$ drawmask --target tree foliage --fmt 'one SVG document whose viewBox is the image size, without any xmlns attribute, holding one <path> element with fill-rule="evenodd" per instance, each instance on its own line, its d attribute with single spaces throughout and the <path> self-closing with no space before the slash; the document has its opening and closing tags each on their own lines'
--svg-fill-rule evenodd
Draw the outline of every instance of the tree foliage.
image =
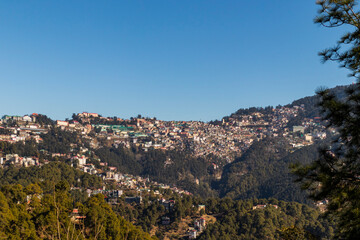
<svg viewBox="0 0 360 240">
<path fill-rule="evenodd" d="M 120 172 L 148 177 L 152 180 L 168 184 L 175 184 L 177 186 L 198 194 L 204 197 L 208 197 L 214 195 L 210 188 L 211 177 L 208 171 L 211 166 L 211 161 L 207 159 L 199 157 L 195 157 L 182 151 L 165 151 L 153 149 L 150 149 L 146 152 L 141 149 L 136 148 L 128 149 L 119 145 L 118 147 L 103 147 L 96 150 L 95 152 L 98 157 L 111 166 L 117 167 Z M 200 185 L 196 184 L 196 179 L 201 180 Z"/>
<path fill-rule="evenodd" d="M 358 1 L 354 0 L 321 0 L 316 2 L 320 7 L 318 16 L 315 18 L 315 22 L 323 26 L 331 28 L 342 26 L 348 27 L 349 31 L 343 35 L 337 43 L 336 46 L 326 49 L 319 53 L 323 61 L 335 61 L 339 62 L 341 67 L 347 68 L 351 71 L 351 75 L 359 79 L 360 69 L 360 41 L 359 43 L 360 35 L 360 15 L 358 7 Z"/>
<path fill-rule="evenodd" d="M 339 132 L 331 147 L 321 149 L 319 158 L 313 164 L 294 168 L 295 172 L 300 178 L 297 180 L 302 181 L 302 188 L 310 190 L 310 197 L 317 201 L 326 199 L 330 202 L 327 207 L 327 211 L 328 215 L 339 219 L 339 228 L 337 233 L 339 238 L 353 239 L 360 234 L 360 198 L 359 179 L 360 165 L 359 161 L 360 153 L 360 130 L 359 126 L 360 118 L 360 85 L 358 84 L 348 91 L 348 98 L 344 101 L 340 101 L 333 95 L 329 94 L 326 90 L 319 93 L 322 99 L 321 104 L 326 118 L 329 122 L 329 127 L 336 127 Z"/>
<path fill-rule="evenodd" d="M 108 203 L 105 202 L 103 195 L 99 194 L 91 197 L 85 202 L 75 202 L 69 192 L 70 186 L 66 180 L 62 180 L 57 183 L 53 182 L 53 189 L 44 193 L 38 184 L 32 184 L 25 188 L 20 185 L 6 185 L 1 188 L 0 193 L 0 237 L 8 239 L 109 239 L 120 240 L 123 239 L 153 239 L 146 233 L 121 217 L 115 214 Z M 83 217 L 77 220 L 73 214 L 73 209 L 75 205 Z"/>
<path fill-rule="evenodd" d="M 336 234 L 337 239 L 357 239 L 360 234 L 360 190 L 359 186 L 360 166 L 360 83 L 358 82 L 345 91 L 346 98 L 342 100 L 327 90 L 320 90 L 318 93 L 321 99 L 320 104 L 324 117 L 329 123 L 329 127 L 337 129 L 339 133 L 338 137 L 334 140 L 332 146 L 321 150 L 319 159 L 309 166 L 298 167 L 294 170 L 299 176 L 304 188 L 311 191 L 311 197 L 315 200 L 328 200 L 327 215 L 336 218 L 339 222 Z M 351 71 L 351 75 L 355 77 L 359 80 L 360 74 L 360 14 L 357 1 L 351 0 L 323 0 L 317 2 L 320 6 L 319 15 L 315 20 L 315 22 L 327 27 L 331 27 L 346 26 L 349 31 L 345 35 L 341 37 L 336 46 L 325 50 L 320 53 L 322 57 L 323 61 L 335 61 L 339 62 L 341 67 L 347 68 Z"/>
<path fill-rule="evenodd" d="M 262 199 L 241 200 L 235 201 L 229 198 L 224 198 L 220 199 L 208 199 L 206 203 L 206 211 L 217 216 L 217 220 L 214 224 L 208 225 L 207 229 L 202 233 L 199 239 L 209 240 L 228 239 L 305 239 L 329 239 L 332 235 L 332 224 L 320 217 L 319 211 L 306 205 L 293 202 L 286 202 L 273 199 L 266 200 Z"/>
<path fill-rule="evenodd" d="M 305 203 L 310 203 L 306 196 L 306 193 L 300 190 L 298 185 L 294 183 L 294 177 L 289 168 L 290 164 L 300 162 L 304 164 L 314 162 L 318 156 L 318 144 L 311 145 L 290 153 L 289 143 L 283 138 L 277 138 L 267 138 L 261 141 L 254 143 L 242 156 L 226 166 L 225 166 L 222 177 L 217 187 L 221 197 L 227 196 L 236 199 L 263 198 L 276 198 L 280 200 L 291 201 L 295 201 Z"/>
<path fill-rule="evenodd" d="M 9 168 L 0 169 L 0 186 L 11 184 L 20 184 L 23 186 L 27 186 L 33 184 L 39 184 L 43 189 L 47 191 L 52 189 L 53 183 L 65 180 L 73 187 L 92 188 L 100 188 L 102 185 L 102 181 L 100 177 L 93 175 L 88 174 L 74 168 L 64 163 L 60 162 L 52 162 L 45 165 L 40 168 L 38 166 L 34 166 L 27 168 L 19 168 L 12 166 L 7 167 Z"/>
</svg>

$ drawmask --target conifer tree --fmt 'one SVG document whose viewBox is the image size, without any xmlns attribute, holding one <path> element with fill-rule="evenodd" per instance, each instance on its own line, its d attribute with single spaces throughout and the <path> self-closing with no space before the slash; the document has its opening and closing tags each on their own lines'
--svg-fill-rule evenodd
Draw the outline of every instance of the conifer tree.
<svg viewBox="0 0 360 240">
<path fill-rule="evenodd" d="M 338 223 L 336 235 L 336 239 L 357 239 L 360 235 L 360 84 L 359 80 L 360 74 L 360 14 L 357 0 L 322 0 L 316 2 L 320 7 L 318 16 L 314 22 L 330 28 L 337 27 L 341 27 L 347 29 L 347 33 L 343 35 L 334 47 L 326 49 L 319 54 L 324 62 L 329 61 L 335 61 L 339 63 L 341 67 L 349 69 L 351 73 L 350 75 L 357 79 L 357 83 L 348 88 L 345 99 L 339 99 L 333 94 L 325 89 L 318 91 L 320 99 L 320 106 L 322 110 L 324 118 L 328 123 L 328 127 L 335 129 L 338 133 L 331 146 L 327 146 L 320 150 L 320 157 L 311 165 L 299 167 L 295 167 L 295 172 L 299 177 L 298 181 L 302 181 L 302 187 L 310 191 L 310 197 L 315 200 L 328 200 L 326 215 L 336 219 Z"/>
</svg>

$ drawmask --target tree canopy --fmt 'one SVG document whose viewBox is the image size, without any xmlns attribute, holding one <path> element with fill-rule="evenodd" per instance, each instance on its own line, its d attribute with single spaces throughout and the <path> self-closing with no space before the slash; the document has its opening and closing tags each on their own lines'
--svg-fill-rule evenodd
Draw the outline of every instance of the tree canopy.
<svg viewBox="0 0 360 240">
<path fill-rule="evenodd" d="M 332 145 L 321 149 L 319 159 L 310 165 L 296 168 L 295 171 L 300 177 L 299 179 L 302 183 L 303 188 L 311 191 L 311 197 L 315 200 L 328 200 L 327 211 L 327 215 L 336 218 L 339 224 L 336 233 L 336 239 L 357 239 L 360 234 L 360 173 L 360 130 L 359 126 L 360 120 L 360 84 L 359 80 L 360 74 L 360 14 L 357 1 L 343 0 L 322 0 L 317 2 L 320 7 L 319 14 L 315 21 L 317 23 L 327 27 L 334 27 L 345 26 L 349 31 L 339 39 L 335 47 L 326 49 L 320 53 L 323 61 L 335 61 L 339 62 L 341 67 L 347 68 L 351 71 L 350 75 L 355 77 L 359 81 L 344 92 L 346 95 L 345 99 L 340 99 L 325 88 L 317 92 L 320 97 L 320 106 L 323 113 L 324 119 L 328 121 L 328 127 L 336 129 L 339 134 L 333 141 Z"/>
</svg>

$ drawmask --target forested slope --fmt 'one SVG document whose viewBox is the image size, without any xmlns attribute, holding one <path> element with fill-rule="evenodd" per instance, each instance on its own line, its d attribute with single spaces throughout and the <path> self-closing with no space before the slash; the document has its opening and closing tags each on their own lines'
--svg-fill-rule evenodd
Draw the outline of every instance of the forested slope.
<svg viewBox="0 0 360 240">
<path fill-rule="evenodd" d="M 223 240 L 234 239 L 238 240 L 257 239 L 285 239 L 289 240 L 300 239 L 329 239 L 333 234 L 333 223 L 327 221 L 320 216 L 320 212 L 313 208 L 299 203 L 279 201 L 275 199 L 265 200 L 251 199 L 253 200 L 241 200 L 235 201 L 228 198 L 225 198 L 218 201 L 208 200 L 207 207 L 207 212 L 217 215 L 217 220 L 215 224 L 210 225 L 200 237 L 201 240 Z"/>
<path fill-rule="evenodd" d="M 168 184 L 172 184 L 198 194 L 204 197 L 214 196 L 216 193 L 211 190 L 210 183 L 213 177 L 211 176 L 210 171 L 211 161 L 204 158 L 194 157 L 185 152 L 175 151 L 165 151 L 150 149 L 146 152 L 136 148 L 128 149 L 120 146 L 118 147 L 103 147 L 95 151 L 96 155 L 109 165 L 117 167 L 121 172 L 128 173 L 145 177 L 148 177 L 152 180 Z"/>
<path fill-rule="evenodd" d="M 39 185 L 35 184 L 30 184 L 25 187 L 21 185 L 6 185 L 1 188 L 0 195 L 0 215 L 1 219 L 0 232 L 0 237 L 6 239 L 107 239 L 151 239 L 149 235 L 114 213 L 109 204 L 105 202 L 104 196 L 100 194 L 92 197 L 83 202 L 75 202 L 69 193 L 69 184 L 65 181 L 60 181 L 54 185 L 53 191 L 43 191 Z M 81 214 L 81 218 L 76 218 L 77 214 Z"/>
<path fill-rule="evenodd" d="M 222 178 L 217 187 L 222 197 L 227 196 L 236 199 L 263 198 L 276 198 L 280 200 L 303 202 L 304 203 L 309 202 L 306 197 L 306 193 L 301 191 L 299 186 L 294 181 L 294 177 L 289 168 L 291 163 L 308 163 L 315 160 L 318 155 L 318 145 L 316 144 L 302 148 L 291 153 L 288 143 L 282 138 L 268 138 L 261 141 L 254 143 L 245 154 L 225 167 Z"/>
</svg>

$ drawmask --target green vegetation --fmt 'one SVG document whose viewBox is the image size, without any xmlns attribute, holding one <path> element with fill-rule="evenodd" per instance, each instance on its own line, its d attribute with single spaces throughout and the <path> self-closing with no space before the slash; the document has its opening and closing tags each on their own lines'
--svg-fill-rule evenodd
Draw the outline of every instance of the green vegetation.
<svg viewBox="0 0 360 240">
<path fill-rule="evenodd" d="M 339 134 L 331 144 L 318 150 L 324 142 L 314 144 L 294 151 L 287 140 L 280 137 L 274 138 L 268 137 L 255 143 L 240 157 L 223 167 L 224 162 L 211 156 L 205 157 L 192 157 L 190 140 L 184 140 L 186 151 L 166 151 L 151 149 L 144 150 L 132 144 L 130 148 L 118 146 L 99 133 L 102 129 L 96 128 L 87 136 L 82 137 L 76 130 L 64 131 L 55 126 L 55 121 L 42 114 L 36 116 L 36 122 L 48 131 L 35 140 L 15 143 L 0 141 L 0 155 L 13 154 L 36 157 L 44 165 L 26 168 L 10 165 L 0 169 L 0 238 L 13 239 L 157 239 L 149 236 L 150 231 L 161 239 L 171 230 L 176 229 L 186 218 L 188 222 L 204 215 L 211 216 L 217 222 L 208 224 L 206 229 L 200 234 L 199 239 L 211 240 L 246 239 L 357 239 L 360 235 L 360 192 L 359 188 L 360 170 L 360 82 L 348 87 L 339 86 L 332 90 L 320 90 L 317 96 L 307 97 L 295 101 L 285 107 L 303 106 L 288 122 L 284 121 L 283 129 L 302 124 L 303 119 L 324 116 L 329 128 L 338 130 Z M 127 190 L 129 195 L 142 195 L 142 203 L 126 203 L 124 196 L 118 199 L 118 204 L 113 206 L 107 203 L 103 194 L 89 196 L 85 190 L 106 187 L 117 188 L 116 183 L 105 184 L 99 176 L 86 174 L 70 166 L 69 155 L 86 152 L 81 149 L 87 147 L 86 154 L 90 163 L 97 157 L 122 172 L 149 178 L 154 181 L 176 186 L 192 192 L 196 196 L 182 195 L 159 188 L 155 194 L 154 189 L 140 193 L 140 189 Z M 336 46 L 320 53 L 324 61 L 338 61 L 342 66 L 351 70 L 351 74 L 359 81 L 360 73 L 360 14 L 356 0 L 319 0 L 320 12 L 315 22 L 328 27 L 348 26 L 350 30 L 338 42 Z M 230 117 L 247 120 L 243 115 L 251 115 L 252 123 L 266 127 L 260 120 L 271 121 L 273 108 L 269 107 L 240 109 L 224 119 L 228 123 Z M 99 117 L 84 120 L 73 113 L 73 120 L 82 123 L 116 125 L 136 125 L 137 119 L 126 121 L 114 117 L 110 119 Z M 14 120 L 8 120 L 0 130 L 0 135 L 9 135 L 17 130 L 9 127 L 21 127 L 27 131 L 28 123 L 22 125 Z M 323 207 L 328 218 L 323 218 L 318 209 L 311 207 L 314 201 L 324 201 L 330 203 Z M 221 181 L 215 180 L 213 161 L 222 173 Z M 290 164 L 302 185 L 302 192 L 289 169 Z M 136 132 L 129 137 L 144 137 L 151 141 L 150 135 Z M 114 126 L 107 129 L 108 133 L 124 130 Z M 100 143 L 101 148 L 91 149 L 89 142 L 92 136 L 92 147 Z M 160 198 L 171 200 L 171 207 L 163 202 Z M 211 124 L 223 126 L 222 121 L 215 120 Z M 33 132 L 26 134 L 27 140 L 37 134 Z M 199 212 L 199 204 L 207 206 Z M 162 225 L 162 218 L 170 219 Z M 95 162 L 96 167 L 100 167 L 100 162 Z M 312 201 L 307 198 L 309 193 Z"/>
<path fill-rule="evenodd" d="M 310 238 L 310 235 L 314 239 L 329 239 L 332 235 L 333 228 L 332 224 L 321 218 L 318 211 L 306 205 L 293 202 L 289 202 L 279 201 L 275 199 L 265 200 L 242 200 L 234 201 L 227 197 L 222 199 L 208 199 L 206 205 L 206 212 L 218 217 L 216 223 L 209 225 L 199 239 L 209 240 L 246 239 L 302 239 L 300 238 L 293 238 L 294 234 L 290 229 L 296 229 L 299 234 Z"/>
<path fill-rule="evenodd" d="M 17 168 L 13 166 L 9 166 L 8 168 L 0 169 L 0 186 L 11 184 L 21 184 L 22 186 L 26 186 L 30 184 L 39 184 L 43 190 L 48 191 L 52 189 L 54 182 L 65 181 L 69 184 L 74 187 L 91 188 L 100 188 L 102 185 L 102 181 L 99 177 L 82 172 L 64 163 L 60 162 L 53 162 L 43 165 L 42 167 L 34 166 L 27 168 Z"/>
<path fill-rule="evenodd" d="M 118 147 L 103 147 L 95 151 L 96 155 L 103 161 L 108 163 L 109 165 L 117 167 L 120 172 L 128 173 L 145 177 L 149 177 L 151 180 L 169 184 L 176 184 L 177 187 L 180 187 L 204 197 L 214 196 L 215 192 L 211 190 L 209 182 L 213 179 L 209 173 L 209 169 L 211 165 L 211 161 L 201 158 L 194 157 L 184 152 L 174 151 L 166 151 L 150 149 L 146 152 L 140 149 L 135 148 L 129 149 L 120 146 Z M 198 179 L 200 183 L 196 185 L 196 179 Z"/>
<path fill-rule="evenodd" d="M 308 189 L 313 200 L 322 200 L 326 199 L 330 202 L 327 207 L 327 215 L 338 221 L 338 227 L 335 235 L 337 239 L 358 239 L 360 235 L 360 201 L 359 178 L 360 166 L 359 162 L 360 150 L 360 130 L 359 126 L 360 118 L 360 81 L 346 90 L 344 99 L 340 98 L 328 90 L 320 90 L 318 94 L 320 98 L 320 105 L 326 119 L 329 127 L 335 128 L 339 131 L 339 135 L 333 142 L 333 144 L 321 150 L 319 158 L 311 164 L 306 166 L 298 166 L 293 169 L 298 175 L 304 189 Z M 358 5 L 358 1 L 350 0 L 333 1 L 329 0 L 322 0 L 317 2 L 320 6 L 319 14 L 315 22 L 324 26 L 330 27 L 346 26 L 348 31 L 337 43 L 335 47 L 327 49 L 320 53 L 324 61 L 335 61 L 339 62 L 341 67 L 344 67 L 350 70 L 352 75 L 359 81 L 360 73 L 360 56 L 359 52 L 360 46 L 360 13 Z"/>
<path fill-rule="evenodd" d="M 0 213 L 1 217 L 0 234 L 1 238 L 18 239 L 122 239 L 151 239 L 149 235 L 145 233 L 114 213 L 109 205 L 104 200 L 104 196 L 100 194 L 92 197 L 83 203 L 79 202 L 74 202 L 69 193 L 69 184 L 65 181 L 61 181 L 53 186 L 53 190 L 44 192 L 38 184 L 31 184 L 26 187 L 19 185 L 6 185 L 1 188 L 0 195 Z M 79 210 L 74 211 L 74 206 Z"/>
<path fill-rule="evenodd" d="M 55 121 L 45 115 L 41 114 L 37 114 L 39 115 L 36 115 L 36 123 L 38 123 L 42 126 L 46 126 L 50 125 L 53 126 L 55 125 Z"/>
<path fill-rule="evenodd" d="M 16 168 L 12 166 L 0 170 L 0 211 L 2 222 L 0 229 L 0 236 L 3 238 L 18 239 L 150 239 L 150 236 L 134 226 L 123 218 L 118 216 L 105 201 L 103 195 L 99 194 L 89 198 L 84 191 L 87 188 L 99 188 L 104 185 L 99 177 L 84 173 L 64 163 L 58 162 L 52 162 L 41 167 L 35 166 L 27 168 Z M 73 208 L 78 209 L 79 214 L 73 213 Z M 80 188 L 80 190 L 70 190 L 70 187 Z M 80 214 L 86 218 L 76 218 Z"/>
<path fill-rule="evenodd" d="M 128 204 L 122 201 L 114 207 L 114 211 L 118 213 L 130 222 L 134 222 L 137 226 L 141 226 L 143 230 L 148 232 L 155 227 L 159 227 L 158 232 L 163 234 L 167 231 L 172 228 L 176 225 L 184 218 L 189 216 L 192 217 L 200 217 L 197 206 L 204 203 L 204 200 L 193 196 L 188 196 L 176 194 L 169 190 L 160 190 L 162 193 L 162 197 L 166 199 L 170 199 L 175 204 L 167 208 L 159 201 L 159 197 L 152 193 L 143 197 L 143 204 Z M 163 226 L 161 222 L 162 217 L 169 217 L 172 223 L 172 226 Z"/>
<path fill-rule="evenodd" d="M 143 204 L 128 204 L 120 198 L 119 203 L 112 209 L 110 205 L 104 201 L 104 196 L 100 194 L 90 197 L 85 196 L 81 197 L 81 190 L 70 190 L 70 186 L 84 189 L 89 185 L 98 186 L 100 179 L 78 171 L 63 163 L 53 162 L 40 167 L 22 168 L 17 169 L 12 167 L 2 170 L 0 178 L 1 182 L 0 195 L 2 222 L 0 229 L 0 236 L 15 239 L 79 239 L 151 239 L 143 230 L 150 232 L 153 228 L 157 227 L 156 234 L 161 239 L 170 229 L 174 229 L 186 217 L 199 217 L 205 213 L 214 216 L 218 221 L 214 224 L 209 224 L 207 229 L 199 238 L 201 239 L 262 239 L 266 235 L 270 239 L 275 239 L 286 234 L 291 236 L 295 233 L 306 236 L 329 237 L 332 231 L 331 224 L 319 218 L 319 212 L 305 205 L 274 200 L 238 200 L 211 198 L 205 200 L 194 196 L 178 195 L 169 190 L 159 190 L 163 198 L 173 200 L 174 205 L 167 209 L 153 192 L 144 195 Z M 161 219 L 165 216 L 171 219 L 170 226 L 162 226 Z M 206 211 L 199 212 L 197 207 L 200 203 L 206 205 Z M 253 206 L 267 204 L 266 208 L 253 210 Z M 142 230 L 133 226 L 130 222 L 140 226 Z M 87 218 L 75 218 L 80 215 Z M 91 183 L 87 178 L 93 178 Z M 72 210 L 77 209 L 78 213 Z M 276 209 L 274 205 L 279 205 Z M 85 184 L 88 180 L 89 184 Z"/>
<path fill-rule="evenodd" d="M 181 196 L 174 194 L 167 190 L 160 190 L 163 198 L 173 200 L 175 204 L 172 209 L 166 209 L 159 201 L 157 196 L 151 193 L 143 198 L 143 204 L 128 204 L 121 202 L 115 207 L 115 211 L 129 221 L 133 222 L 137 225 L 142 227 L 145 231 L 149 231 L 156 227 L 157 231 L 156 234 L 161 240 L 168 230 L 176 229 L 179 224 L 189 217 L 195 219 L 205 215 L 215 217 L 216 223 L 207 223 L 207 229 L 200 235 L 199 239 L 265 239 L 329 239 L 333 234 L 333 223 L 322 218 L 318 210 L 307 205 L 294 202 L 290 202 L 280 201 L 276 199 L 267 199 L 235 200 L 228 198 L 213 198 L 203 199 L 192 196 Z M 171 225 L 162 225 L 161 220 L 164 216 L 169 217 L 171 221 Z M 205 211 L 198 212 L 198 205 L 206 205 Z M 292 238 L 297 235 L 299 238 Z M 190 223 L 189 227 L 194 226 Z"/>
<path fill-rule="evenodd" d="M 318 201 L 325 199 L 329 201 L 327 208 L 327 215 L 339 222 L 336 237 L 340 239 L 356 239 L 360 233 L 360 203 L 359 198 L 360 194 L 359 187 L 359 178 L 360 166 L 358 161 L 360 154 L 360 134 L 359 130 L 360 114 L 359 108 L 360 104 L 360 84 L 357 84 L 347 90 L 348 96 L 345 102 L 340 100 L 326 90 L 319 92 L 321 99 L 321 105 L 329 122 L 329 126 L 338 128 L 339 132 L 339 136 L 334 140 L 332 145 L 321 149 L 319 158 L 314 162 L 306 166 L 294 166 L 294 172 L 299 176 L 298 180 L 302 182 L 302 187 L 310 191 L 312 199 Z"/>
<path fill-rule="evenodd" d="M 33 139 L 28 141 L 22 142 L 12 143 L 0 141 L 0 151 L 4 154 L 18 154 L 21 156 L 42 156 L 44 152 L 49 153 L 58 153 L 62 154 L 75 153 L 79 153 L 79 148 L 88 144 L 81 137 L 77 132 L 64 131 L 59 128 L 55 127 L 51 127 L 48 132 L 40 135 L 42 139 L 42 143 L 37 143 Z"/>
<path fill-rule="evenodd" d="M 318 155 L 318 145 L 316 144 L 299 149 L 294 152 L 289 152 L 290 148 L 288 142 L 282 138 L 266 138 L 264 140 L 254 143 L 247 152 L 230 164 L 225 166 L 221 180 L 216 187 L 219 191 L 221 197 L 227 196 L 236 199 L 267 198 L 276 198 L 280 200 L 291 201 L 295 201 L 305 203 L 310 203 L 306 196 L 306 193 L 301 191 L 298 185 L 293 182 L 294 178 L 289 169 L 290 164 L 295 163 L 309 163 L 315 160 Z"/>
<path fill-rule="evenodd" d="M 81 145 L 81 137 L 75 132 L 63 131 L 58 128 L 52 127 L 47 134 L 42 134 L 41 136 L 43 140 L 43 141 L 39 146 L 40 149 L 43 149 L 52 153 L 69 153 L 72 147 L 72 143 L 76 146 L 73 148 L 79 148 Z"/>
</svg>

